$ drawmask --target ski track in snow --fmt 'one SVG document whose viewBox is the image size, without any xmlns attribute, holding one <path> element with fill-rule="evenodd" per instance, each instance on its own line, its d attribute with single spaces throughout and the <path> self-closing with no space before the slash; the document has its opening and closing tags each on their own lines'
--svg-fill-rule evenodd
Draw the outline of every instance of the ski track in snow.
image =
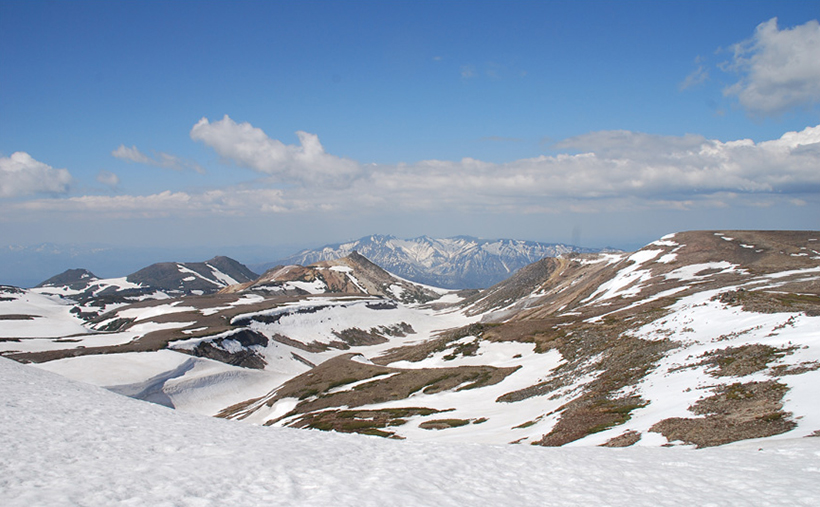
<svg viewBox="0 0 820 507">
<path fill-rule="evenodd" d="M 308 506 L 486 506 L 492 505 L 601 507 L 680 506 L 814 506 L 820 504 L 820 438 L 772 442 L 759 442 L 705 450 L 628 448 L 622 449 L 471 445 L 394 441 L 373 437 L 254 426 L 182 413 L 120 396 L 0 358 L 0 384 L 4 388 L 0 416 L 4 447 L 0 457 L 0 500 L 5 507 L 55 506 Z"/>
</svg>

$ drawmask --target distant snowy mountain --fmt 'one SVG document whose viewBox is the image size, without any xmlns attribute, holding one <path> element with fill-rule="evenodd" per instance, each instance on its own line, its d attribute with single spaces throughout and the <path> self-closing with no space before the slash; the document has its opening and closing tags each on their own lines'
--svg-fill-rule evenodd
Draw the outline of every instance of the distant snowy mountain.
<svg viewBox="0 0 820 507">
<path fill-rule="evenodd" d="M 256 269 L 268 269 L 278 264 L 285 265 L 289 264 L 308 265 L 315 262 L 335 259 L 346 256 L 355 251 L 390 272 L 416 282 L 449 289 L 481 288 L 488 287 L 503 280 L 522 267 L 545 257 L 552 257 L 572 252 L 594 252 L 598 250 L 580 248 L 568 245 L 505 239 L 486 240 L 465 236 L 437 239 L 424 236 L 412 239 L 400 239 L 392 236 L 372 235 L 352 242 L 330 245 L 314 250 L 306 250 L 277 262 L 261 265 Z"/>
</svg>

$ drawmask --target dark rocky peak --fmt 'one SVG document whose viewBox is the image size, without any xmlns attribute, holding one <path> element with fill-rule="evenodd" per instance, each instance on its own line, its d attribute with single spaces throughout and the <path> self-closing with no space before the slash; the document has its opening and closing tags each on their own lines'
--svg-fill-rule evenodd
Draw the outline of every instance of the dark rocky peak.
<svg viewBox="0 0 820 507">
<path fill-rule="evenodd" d="M 72 289 L 79 290 L 85 287 L 90 283 L 99 279 L 93 273 L 85 269 L 78 268 L 76 269 L 69 269 L 40 283 L 35 287 L 47 287 L 66 286 Z"/>
<path fill-rule="evenodd" d="M 236 283 L 246 283 L 256 279 L 257 275 L 240 263 L 228 257 L 219 256 L 205 262 L 182 263 L 168 262 L 157 263 L 133 273 L 127 277 L 129 282 L 140 284 L 145 287 L 150 287 L 162 290 L 185 292 L 200 291 L 205 293 L 214 292 L 226 286 Z"/>
<path fill-rule="evenodd" d="M 214 267 L 235 279 L 241 283 L 254 280 L 259 277 L 259 275 L 250 270 L 247 266 L 227 256 L 216 256 L 205 263 Z"/>
</svg>

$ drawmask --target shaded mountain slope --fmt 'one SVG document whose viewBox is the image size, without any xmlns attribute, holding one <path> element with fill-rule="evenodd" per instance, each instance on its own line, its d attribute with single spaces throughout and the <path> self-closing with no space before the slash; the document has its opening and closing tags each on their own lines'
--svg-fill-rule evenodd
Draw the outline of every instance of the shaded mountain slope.
<svg viewBox="0 0 820 507">
<path fill-rule="evenodd" d="M 99 279 L 99 278 L 89 271 L 85 269 L 69 269 L 62 273 L 54 276 L 42 282 L 36 286 L 37 288 L 48 287 L 54 287 L 65 286 L 73 290 L 82 290 L 88 287 L 89 284 Z"/>
<path fill-rule="evenodd" d="M 149 266 L 130 275 L 126 278 L 128 282 L 165 291 L 193 292 L 200 291 L 204 293 L 217 291 L 229 285 L 252 281 L 258 276 L 243 265 L 232 259 L 223 256 L 219 256 L 205 262 L 191 263 L 159 263 Z"/>
</svg>

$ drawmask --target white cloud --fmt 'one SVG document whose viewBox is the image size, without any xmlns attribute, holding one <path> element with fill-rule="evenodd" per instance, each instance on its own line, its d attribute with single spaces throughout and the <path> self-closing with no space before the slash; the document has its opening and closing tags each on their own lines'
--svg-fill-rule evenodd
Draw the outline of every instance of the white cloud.
<svg viewBox="0 0 820 507">
<path fill-rule="evenodd" d="M 134 146 L 129 148 L 122 144 L 117 149 L 112 151 L 111 155 L 117 158 L 133 162 L 151 165 L 157 163 L 155 161 L 143 153 Z"/>
<path fill-rule="evenodd" d="M 31 157 L 27 152 L 15 152 L 9 157 L 0 157 L 0 197 L 12 197 L 28 195 L 41 192 L 54 193 L 65 193 L 73 180 L 67 169 L 56 169 Z"/>
<path fill-rule="evenodd" d="M 145 196 L 84 196 L 67 199 L 42 199 L 14 205 L 18 212 L 81 213 L 119 217 L 165 216 L 261 216 L 272 213 L 306 217 L 372 217 L 387 213 L 399 214 L 430 213 L 445 217 L 455 213 L 536 214 L 571 212 L 604 214 L 627 211 L 727 209 L 766 205 L 801 206 L 810 214 L 820 198 L 820 126 L 784 134 L 778 139 L 756 143 L 750 140 L 723 142 L 695 135 L 661 136 L 625 131 L 596 132 L 568 139 L 555 146 L 577 152 L 543 156 L 498 164 L 467 158 L 457 161 L 428 160 L 409 164 L 360 166 L 323 152 L 314 136 L 303 135 L 302 147 L 288 146 L 267 137 L 261 130 L 226 119 L 215 123 L 218 131 L 196 130 L 224 156 L 231 153 L 241 163 L 288 178 L 300 184 L 274 189 L 262 182 L 255 182 L 253 187 L 233 187 L 200 192 L 162 192 Z M 336 164 L 354 164 L 356 177 L 349 174 L 346 186 L 307 183 L 334 177 L 325 171 Z M 322 169 L 317 171 L 305 160 L 318 160 Z M 313 172 L 308 176 L 295 172 L 299 168 Z M 200 122 L 199 127 L 213 125 Z M 269 161 L 279 155 L 276 163 Z"/>
<path fill-rule="evenodd" d="M 820 131 L 820 126 L 784 134 L 780 139 L 758 143 L 742 140 L 725 143 L 694 135 L 671 137 L 622 131 L 593 133 L 561 142 L 560 147 L 582 149 L 581 153 L 539 157 L 498 164 L 469 159 L 458 161 L 431 161 L 374 168 L 368 178 L 358 181 L 347 196 L 322 196 L 326 202 L 361 199 L 357 202 L 396 209 L 525 212 L 541 209 L 581 209 L 593 212 L 633 209 L 691 209 L 697 207 L 712 208 L 750 204 L 761 199 L 790 200 L 799 195 L 816 195 L 820 192 Z"/>
<path fill-rule="evenodd" d="M 226 115 L 223 119 L 212 123 L 206 118 L 202 118 L 191 130 L 190 135 L 193 140 L 202 142 L 216 151 L 220 156 L 237 164 L 274 177 L 277 181 L 304 185 L 317 186 L 344 187 L 361 174 L 361 168 L 357 162 L 327 154 L 316 135 L 301 131 L 296 132 L 301 145 L 288 145 L 267 136 L 264 131 L 246 122 L 238 124 Z"/>
<path fill-rule="evenodd" d="M 163 152 L 156 152 L 154 159 L 141 151 L 135 146 L 127 147 L 122 143 L 118 148 L 112 151 L 111 155 L 122 160 L 180 171 L 185 170 L 193 170 L 200 173 L 205 171 L 195 162 L 182 159 L 174 155 Z"/>
<path fill-rule="evenodd" d="M 738 72 L 742 76 L 738 82 L 723 90 L 726 96 L 736 96 L 741 106 L 754 115 L 764 116 L 777 115 L 793 108 L 810 106 L 820 102 L 820 25 L 815 19 L 798 26 L 781 30 L 777 27 L 777 18 L 773 18 L 758 25 L 752 38 L 733 46 L 734 53 L 732 61 L 727 63 L 724 68 Z"/>
<path fill-rule="evenodd" d="M 626 131 L 596 132 L 561 141 L 556 147 L 581 152 L 538 157 L 499 164 L 467 158 L 457 161 L 426 160 L 410 164 L 368 165 L 345 188 L 316 185 L 302 185 L 285 190 L 276 206 L 283 209 L 348 210 L 356 209 L 459 210 L 494 210 L 515 211 L 572 206 L 590 207 L 590 202 L 608 200 L 594 205 L 596 209 L 628 203 L 631 207 L 689 208 L 697 205 L 724 206 L 730 194 L 735 204 L 748 195 L 818 193 L 820 187 L 820 130 L 819 126 L 784 134 L 780 139 L 758 143 L 745 139 L 725 143 L 698 135 L 662 136 Z M 262 172 L 275 173 L 294 180 L 300 176 L 290 172 L 295 167 L 308 167 L 294 162 L 292 152 L 299 149 L 272 139 L 247 123 L 238 125 L 226 117 L 219 129 L 225 129 L 208 141 L 217 144 L 217 152 Z M 341 160 L 317 148 L 320 158 L 326 157 L 331 165 Z M 203 125 L 210 126 L 205 119 L 194 130 Z"/>
<path fill-rule="evenodd" d="M 106 170 L 101 170 L 96 177 L 96 179 L 98 182 L 111 187 L 115 187 L 119 184 L 120 180 L 116 174 Z"/>
</svg>

